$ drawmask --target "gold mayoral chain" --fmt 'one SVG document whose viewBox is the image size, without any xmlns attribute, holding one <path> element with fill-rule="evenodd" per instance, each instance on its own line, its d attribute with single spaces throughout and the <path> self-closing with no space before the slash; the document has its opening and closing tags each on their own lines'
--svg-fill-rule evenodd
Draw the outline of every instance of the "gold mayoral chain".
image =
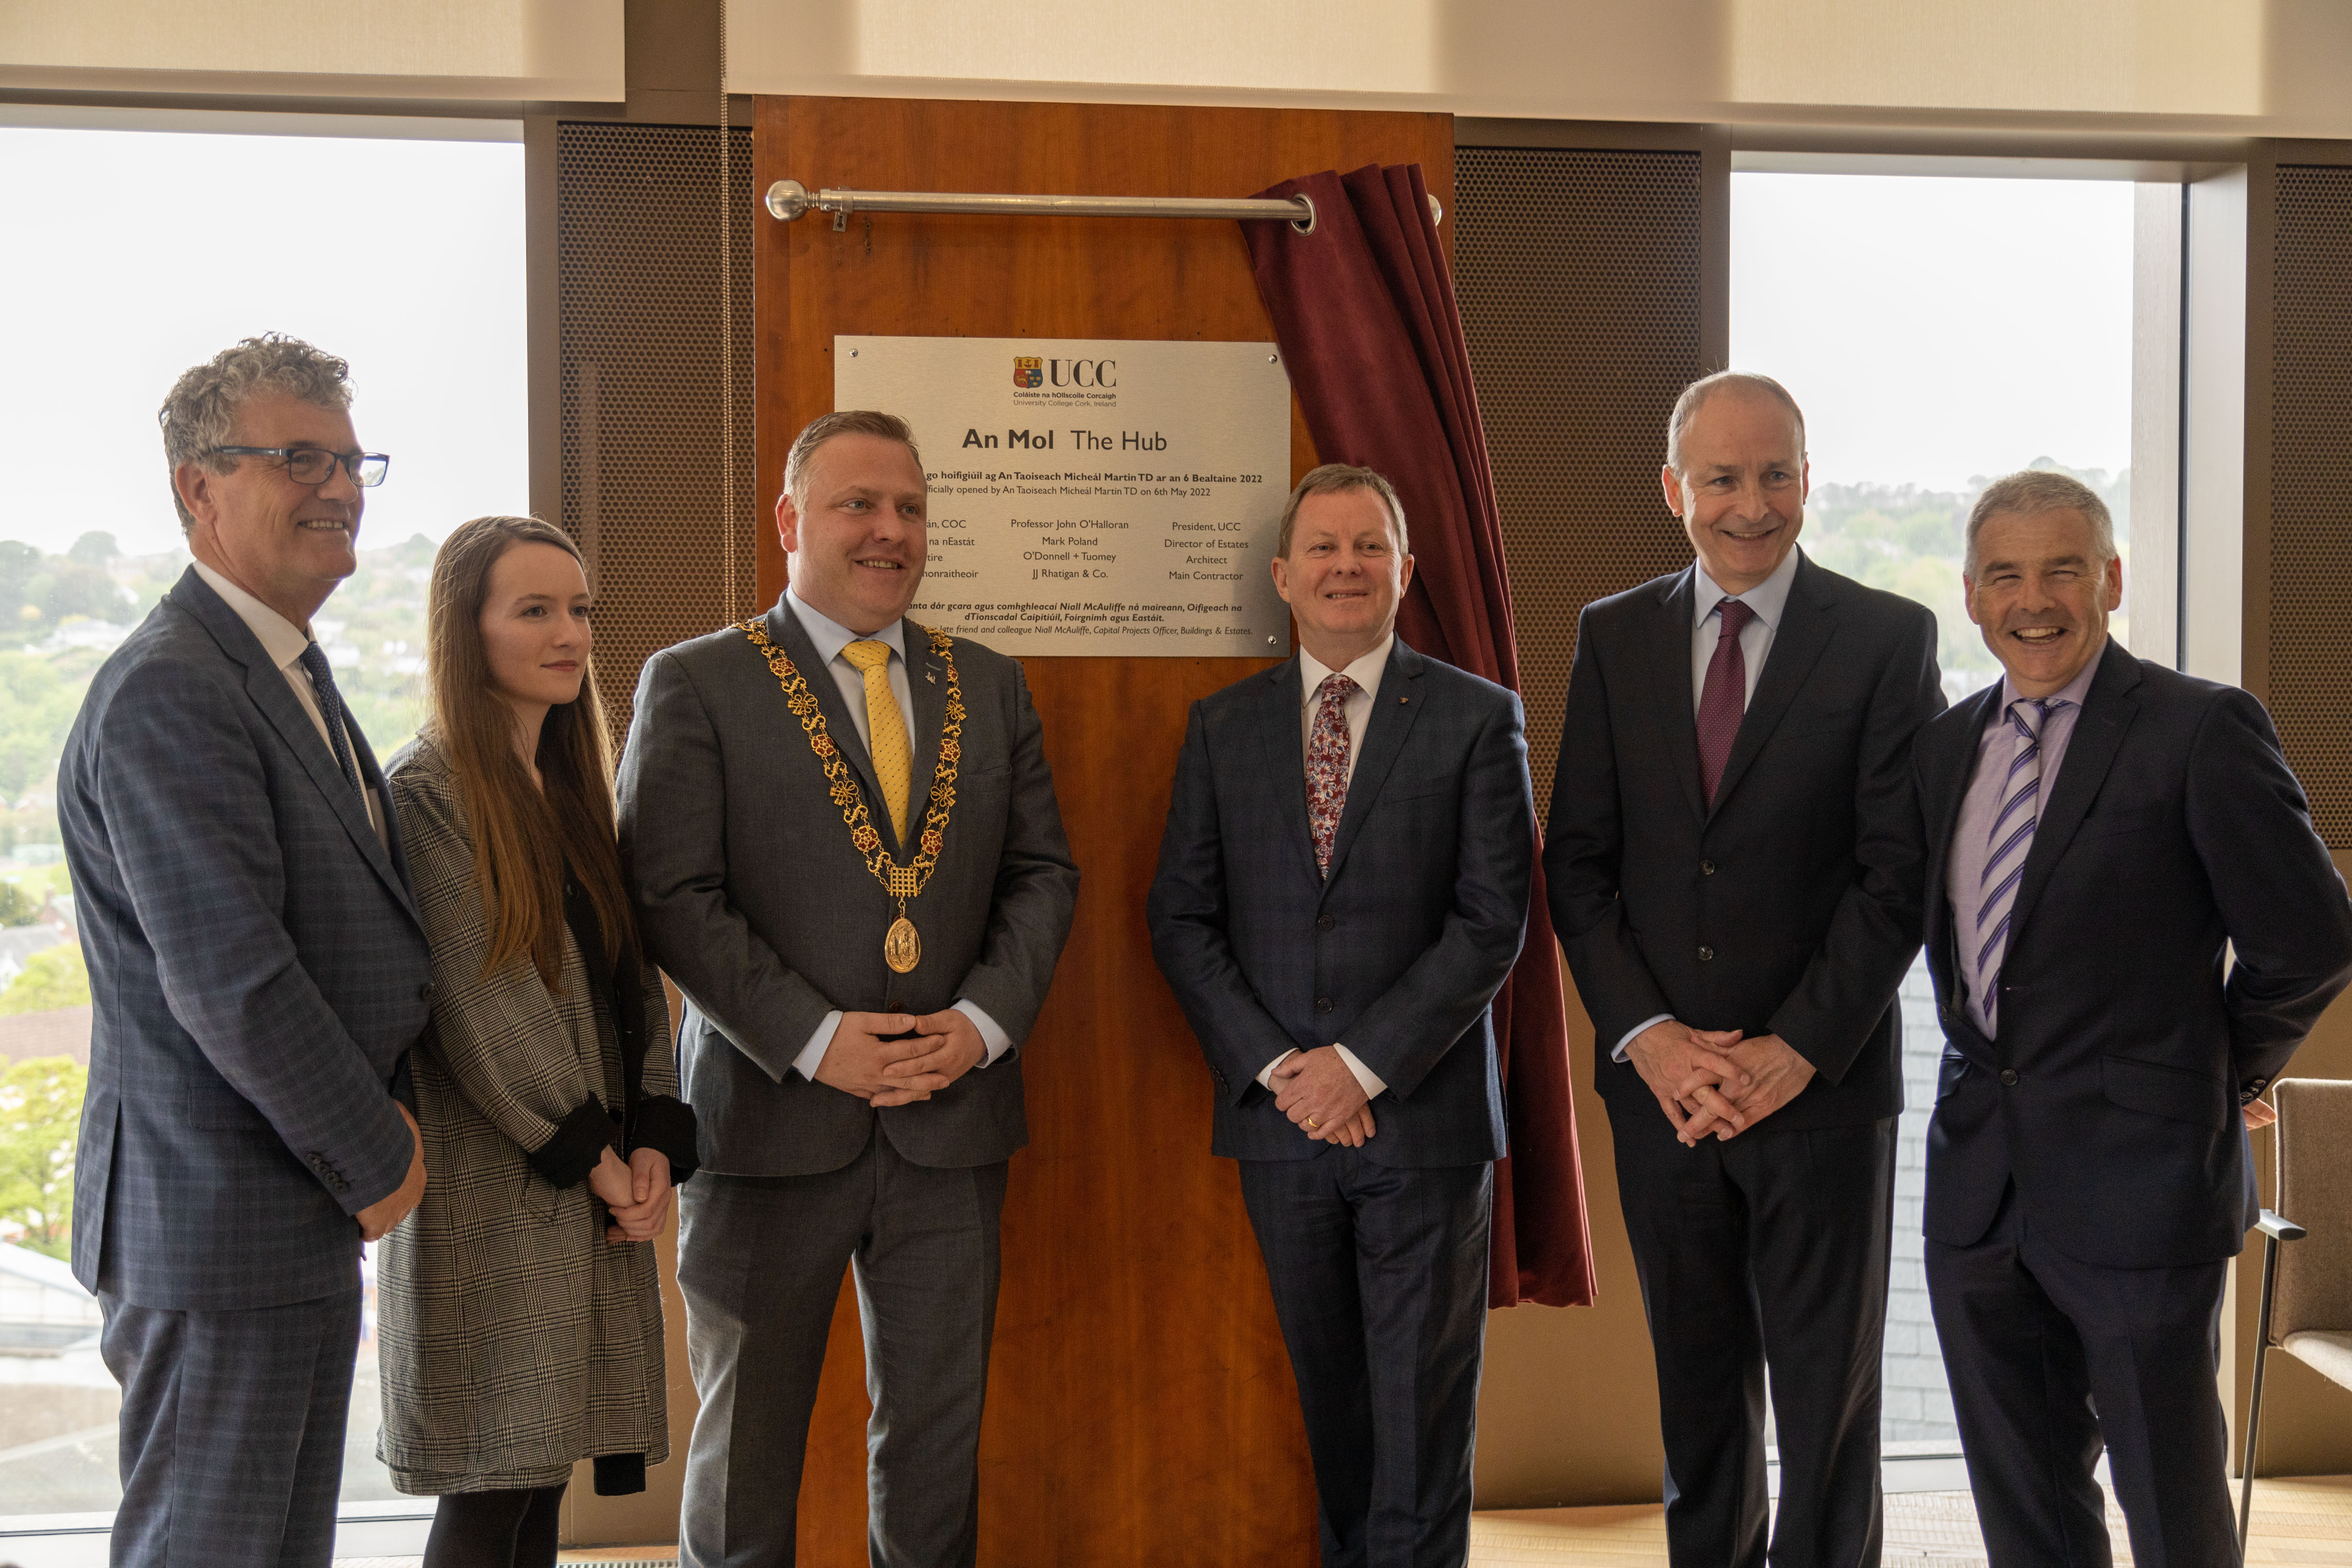
<svg viewBox="0 0 2352 1568">
<path fill-rule="evenodd" d="M 830 734 L 817 700 L 787 654 L 770 640 L 761 618 L 751 618 L 739 626 L 778 678 L 792 712 L 798 717 L 825 773 L 834 803 L 841 808 L 855 847 L 866 858 L 868 868 L 897 903 L 898 916 L 886 934 L 882 955 L 892 972 L 910 973 L 921 961 L 921 941 L 907 912 L 908 902 L 921 893 L 938 862 L 954 801 L 961 734 L 965 714 L 949 635 L 929 630 L 930 647 L 947 670 L 947 701 L 938 761 L 917 854 L 908 866 L 895 864 L 868 815 L 864 795 Z"/>
</svg>

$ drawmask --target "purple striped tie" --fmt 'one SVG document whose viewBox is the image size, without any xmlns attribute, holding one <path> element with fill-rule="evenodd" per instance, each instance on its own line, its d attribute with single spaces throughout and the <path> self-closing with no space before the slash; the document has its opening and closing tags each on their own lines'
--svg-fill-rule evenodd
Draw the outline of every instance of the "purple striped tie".
<svg viewBox="0 0 2352 1568">
<path fill-rule="evenodd" d="M 1999 980 L 2005 959 L 2012 910 L 2038 823 L 2042 731 L 2052 711 L 2071 705 L 2060 700 L 2021 700 L 2011 704 L 2006 714 L 2019 739 L 2004 784 L 2000 807 L 1989 833 L 1989 852 L 1980 880 L 1981 900 L 1975 923 L 1979 950 L 1977 968 L 1980 980 L 1983 1015 L 1998 1032 Z"/>
</svg>

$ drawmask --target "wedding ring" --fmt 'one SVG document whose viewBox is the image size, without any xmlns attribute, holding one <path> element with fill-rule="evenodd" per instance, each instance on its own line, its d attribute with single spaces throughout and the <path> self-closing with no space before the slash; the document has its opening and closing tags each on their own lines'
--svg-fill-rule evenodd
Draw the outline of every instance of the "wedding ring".
<svg viewBox="0 0 2352 1568">
<path fill-rule="evenodd" d="M 1307 1127 L 1310 1130 L 1314 1130 L 1318 1129 L 1319 1124 L 1316 1119 L 1310 1115 L 1306 1123 Z"/>
</svg>

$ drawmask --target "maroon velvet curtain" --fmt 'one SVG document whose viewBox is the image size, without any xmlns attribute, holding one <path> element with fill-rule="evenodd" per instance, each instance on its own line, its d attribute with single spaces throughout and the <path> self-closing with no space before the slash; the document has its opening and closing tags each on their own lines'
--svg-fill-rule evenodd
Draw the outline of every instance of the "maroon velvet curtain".
<svg viewBox="0 0 2352 1568">
<path fill-rule="evenodd" d="M 1321 459 L 1371 466 L 1395 483 L 1405 510 L 1417 571 L 1401 610 L 1399 633 L 1417 649 L 1517 690 L 1518 671 L 1498 509 L 1450 271 L 1420 165 L 1311 174 L 1277 184 L 1263 196 L 1309 196 L 1318 211 L 1313 233 L 1302 236 L 1283 222 L 1244 222 L 1259 289 L 1272 318 L 1307 424 Z M 1494 1005 L 1509 1111 L 1510 1156 L 1496 1165 L 1489 1304 L 1586 1305 L 1593 1301 L 1593 1272 L 1572 1099 L 1559 960 L 1538 864 L 1522 957 Z"/>
</svg>

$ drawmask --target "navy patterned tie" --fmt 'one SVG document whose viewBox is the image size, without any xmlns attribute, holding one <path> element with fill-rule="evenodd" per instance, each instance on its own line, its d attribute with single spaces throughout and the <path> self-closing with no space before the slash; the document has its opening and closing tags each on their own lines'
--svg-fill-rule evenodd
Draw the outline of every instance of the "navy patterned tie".
<svg viewBox="0 0 2352 1568">
<path fill-rule="evenodd" d="M 1981 900 L 1975 923 L 1980 947 L 1978 963 L 1983 1015 L 1996 1029 L 2000 975 L 2004 963 L 2013 906 L 2038 824 L 2042 733 L 2051 711 L 2071 705 L 2059 700 L 2021 700 L 2010 705 L 2006 714 L 2017 735 L 2017 744 L 2003 787 L 2002 804 L 1989 833 L 1989 852 L 1980 880 Z"/>
<path fill-rule="evenodd" d="M 299 658 L 312 683 L 334 755 L 341 772 L 364 802 L 365 793 L 347 735 L 345 708 L 332 677 L 328 658 L 320 645 L 311 640 Z"/>
</svg>

